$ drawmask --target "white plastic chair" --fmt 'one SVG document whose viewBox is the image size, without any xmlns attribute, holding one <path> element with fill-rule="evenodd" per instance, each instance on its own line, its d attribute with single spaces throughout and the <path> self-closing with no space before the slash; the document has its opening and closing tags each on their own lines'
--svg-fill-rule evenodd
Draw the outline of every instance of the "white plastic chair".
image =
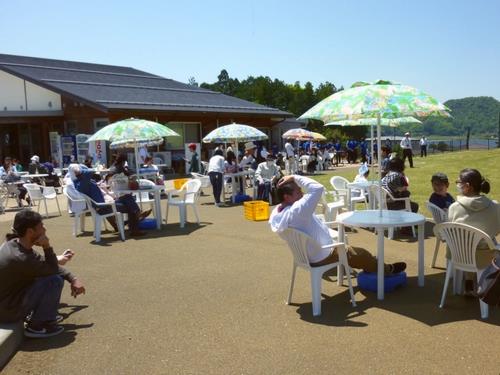
<svg viewBox="0 0 500 375">
<path fill-rule="evenodd" d="M 377 184 L 373 184 L 369 188 L 371 192 L 370 196 L 373 197 L 374 203 L 374 209 L 380 208 L 384 210 L 388 210 L 387 204 L 387 200 L 389 199 L 396 202 L 399 201 L 403 201 L 406 207 L 400 211 L 412 212 L 411 210 L 410 197 L 402 198 L 397 198 L 393 197 L 391 193 L 386 189 L 382 187 Z M 388 229 L 388 238 L 393 240 L 394 234 L 394 228 L 392 227 Z M 413 237 L 416 237 L 416 232 L 414 226 L 412 226 L 412 233 Z M 380 196 L 383 199 L 380 202 Z"/>
<path fill-rule="evenodd" d="M 144 190 L 139 190 L 132 192 L 136 199 L 136 202 L 138 202 L 142 212 L 143 208 L 143 204 L 149 204 L 152 210 L 154 210 L 155 206 L 155 200 L 151 198 L 150 197 L 150 193 L 149 189 L 153 188 L 157 185 L 154 182 L 146 179 L 139 179 L 139 186 L 143 188 L 146 187 Z"/>
<path fill-rule="evenodd" d="M 341 209 L 345 207 L 345 200 L 343 196 L 334 195 L 334 202 L 328 202 L 326 198 L 326 194 L 323 194 L 320 201 L 318 203 L 318 207 L 320 208 L 321 212 L 324 216 L 326 221 L 330 222 L 331 221 L 335 221 L 338 213 Z"/>
<path fill-rule="evenodd" d="M 302 268 L 310 272 L 312 297 L 312 304 L 313 316 L 317 316 L 321 315 L 321 287 L 322 275 L 327 271 L 335 267 L 344 267 L 347 278 L 352 306 L 356 306 L 352 284 L 350 276 L 351 272 L 347 260 L 344 243 L 331 243 L 321 247 L 329 250 L 335 246 L 340 257 L 338 262 L 316 267 L 310 266 L 307 254 L 307 246 L 313 246 L 320 247 L 320 245 L 312 238 L 306 234 L 296 229 L 289 228 L 279 234 L 287 243 L 293 255 L 293 264 L 291 282 L 287 300 L 287 304 L 290 304 L 292 295 L 297 267 Z"/>
<path fill-rule="evenodd" d="M 347 197 L 348 195 L 348 185 L 349 181 L 343 177 L 339 176 L 334 176 L 330 178 L 330 183 L 334 190 L 338 192 L 338 193 Z M 355 203 L 364 202 L 367 209 L 368 207 L 368 203 L 364 194 L 360 195 L 362 196 L 357 197 L 351 196 L 349 203 L 346 200 L 346 206 L 349 211 L 353 211 Z"/>
<path fill-rule="evenodd" d="M 168 220 L 169 206 L 175 206 L 179 207 L 180 227 L 183 228 L 187 219 L 187 206 L 191 206 L 195 214 L 198 225 L 200 221 L 196 206 L 201 186 L 201 183 L 199 179 L 191 179 L 186 182 L 181 188 L 178 192 L 169 192 L 168 197 L 166 211 L 165 221 L 167 224 Z M 179 198 L 173 198 L 173 193 L 179 194 Z"/>
<path fill-rule="evenodd" d="M 117 211 L 115 203 L 98 203 L 85 194 L 82 194 L 86 201 L 91 213 L 94 220 L 94 237 L 96 242 L 100 242 L 101 236 L 102 225 L 105 221 L 105 218 L 113 216 L 115 217 L 117 226 L 119 230 L 121 240 L 125 241 L 123 217 L 121 213 Z M 106 214 L 99 214 L 96 209 L 96 207 L 99 208 L 111 207 L 112 211 Z"/>
<path fill-rule="evenodd" d="M 426 203 L 428 209 L 431 213 L 433 217 L 435 224 L 439 224 L 443 222 L 447 222 L 448 220 L 447 212 L 446 212 L 437 206 L 430 202 Z M 440 237 L 436 235 L 436 241 L 434 253 L 431 265 L 432 268 L 435 268 L 435 265 L 439 249 L 441 242 L 444 242 Z"/>
<path fill-rule="evenodd" d="M 5 185 L 3 181 L 0 181 L 0 213 L 5 213 L 6 203 L 8 200 L 8 195 L 9 195 L 6 184 Z"/>
<path fill-rule="evenodd" d="M 446 222 L 438 224 L 434 227 L 434 233 L 445 241 L 451 253 L 451 258 L 447 265 L 445 280 L 441 301 L 439 307 L 443 308 L 449 281 L 452 275 L 455 274 L 454 292 L 457 290 L 458 282 L 462 282 L 462 277 L 457 277 L 457 271 L 470 272 L 476 273 L 478 282 L 484 270 L 485 269 L 479 269 L 476 264 L 476 252 L 479 243 L 485 244 L 491 249 L 495 249 L 492 239 L 484 232 L 466 224 Z M 484 319 L 488 318 L 489 309 L 486 303 L 480 301 L 480 306 L 481 318 Z"/>
<path fill-rule="evenodd" d="M 211 184 L 209 176 L 193 172 L 191 172 L 192 177 L 195 179 L 196 179 L 200 180 L 201 184 L 201 185 L 200 191 L 202 195 L 203 193 L 201 189 L 205 188 L 209 188 L 211 185 Z"/>
<path fill-rule="evenodd" d="M 47 204 L 47 200 L 55 199 L 60 217 L 62 215 L 58 201 L 57 194 L 54 187 L 50 186 L 41 186 L 37 184 L 30 183 L 22 184 L 27 190 L 29 196 L 31 200 L 32 205 L 37 201 L 43 201 L 45 208 L 46 213 L 46 217 L 49 217 L 48 212 Z M 40 209 L 40 202 L 38 205 L 38 213 Z"/>
<path fill-rule="evenodd" d="M 77 237 L 79 233 L 79 227 L 82 233 L 85 229 L 85 220 L 86 214 L 91 212 L 87 205 L 87 201 L 83 195 L 75 189 L 73 185 L 68 185 L 63 188 L 63 194 L 67 197 L 68 201 L 68 211 L 74 214 L 73 236 Z"/>
</svg>

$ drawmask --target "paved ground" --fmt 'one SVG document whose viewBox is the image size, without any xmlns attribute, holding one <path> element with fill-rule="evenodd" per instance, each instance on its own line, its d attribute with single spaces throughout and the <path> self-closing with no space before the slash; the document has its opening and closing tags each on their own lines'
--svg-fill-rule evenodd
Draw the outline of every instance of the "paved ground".
<svg viewBox="0 0 500 375">
<path fill-rule="evenodd" d="M 386 295 L 385 301 L 378 301 L 373 293 L 365 293 L 355 288 L 358 308 L 351 308 L 346 288 L 327 281 L 323 281 L 323 316 L 312 318 L 308 274 L 299 270 L 291 307 L 285 304 L 291 273 L 291 255 L 284 243 L 268 229 L 267 223 L 245 221 L 242 206 L 215 208 L 208 197 L 203 197 L 200 207 L 201 225 L 188 224 L 185 229 L 179 229 L 177 210 L 171 210 L 171 222 L 144 238 L 122 242 L 114 234 L 106 233 L 102 245 L 93 244 L 90 231 L 75 239 L 71 234 L 72 220 L 65 212 L 62 217 L 54 216 L 45 221 L 51 241 L 57 249 L 73 248 L 77 255 L 68 267 L 83 280 L 87 288 L 87 294 L 74 300 L 65 286 L 60 312 L 65 316 L 65 333 L 52 339 L 40 340 L 27 339 L 2 372 L 6 374 L 307 374 L 315 373 L 424 374 L 498 374 L 500 370 L 498 359 L 500 312 L 492 309 L 489 321 L 480 321 L 478 301 L 450 294 L 446 309 L 438 309 L 438 303 L 444 279 L 443 270 L 426 269 L 425 288 L 418 288 L 416 282 L 417 244 L 403 240 L 386 241 L 387 261 L 403 260 L 408 262 L 409 286 Z M 349 235 L 350 243 L 374 250 L 375 238 L 372 233 L 362 230 Z M 8 231 L 14 213 L 0 214 L 0 235 Z M 434 237 L 426 238 L 426 264 L 429 265 L 434 245 Z M 445 265 L 441 256 L 439 265 Z"/>
</svg>

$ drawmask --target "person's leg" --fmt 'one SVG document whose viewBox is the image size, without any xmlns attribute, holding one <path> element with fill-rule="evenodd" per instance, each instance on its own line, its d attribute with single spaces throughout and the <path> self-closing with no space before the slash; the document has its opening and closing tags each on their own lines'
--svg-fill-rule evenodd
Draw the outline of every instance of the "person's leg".
<svg viewBox="0 0 500 375">
<path fill-rule="evenodd" d="M 410 168 L 413 168 L 413 159 L 412 150 L 410 149 L 408 153 L 408 157 L 410 166 Z"/>
<path fill-rule="evenodd" d="M 215 176 L 216 181 L 215 184 L 214 197 L 216 202 L 219 203 L 220 203 L 220 197 L 222 192 L 223 186 L 223 174 L 216 171 Z"/>
<path fill-rule="evenodd" d="M 42 323 L 55 321 L 62 291 L 64 285 L 64 281 L 62 277 L 58 275 L 51 275 L 48 276 L 37 278 L 28 288 L 23 299 L 22 306 L 19 312 L 19 318 L 24 319 L 32 311 L 30 322 L 35 325 Z"/>
<path fill-rule="evenodd" d="M 347 245 L 346 250 L 348 263 L 351 268 L 360 269 L 366 272 L 377 273 L 377 258 L 364 248 L 348 246 Z M 402 262 L 391 264 L 384 264 L 384 274 L 398 273 L 401 272 L 406 268 L 406 264 Z M 309 264 L 313 267 L 316 267 L 337 262 L 339 260 L 336 248 L 328 257 L 319 262 Z"/>
<path fill-rule="evenodd" d="M 269 201 L 269 196 L 271 189 L 271 182 L 267 181 L 264 184 L 264 189 L 263 198 L 265 201 Z"/>
<path fill-rule="evenodd" d="M 208 173 L 212 187 L 214 199 L 217 205 L 220 201 L 220 199 L 221 198 L 217 198 L 217 173 L 215 172 L 210 172 Z M 218 196 L 220 197 L 220 195 Z"/>
<path fill-rule="evenodd" d="M 138 226 L 139 220 L 140 208 L 135 201 L 135 197 L 129 194 L 127 194 L 120 197 L 116 200 L 116 207 L 119 212 L 126 213 L 128 216 L 128 226 L 131 232 L 135 233 L 140 231 Z"/>
<path fill-rule="evenodd" d="M 262 183 L 258 182 L 257 193 L 257 198 L 261 200 L 263 199 L 264 193 L 264 183 Z"/>
</svg>

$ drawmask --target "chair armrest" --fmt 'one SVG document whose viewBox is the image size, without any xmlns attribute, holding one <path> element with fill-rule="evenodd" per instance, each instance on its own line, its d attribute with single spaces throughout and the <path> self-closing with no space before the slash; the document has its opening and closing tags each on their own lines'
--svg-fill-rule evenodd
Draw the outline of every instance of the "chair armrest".
<svg viewBox="0 0 500 375">
<path fill-rule="evenodd" d="M 325 245 L 321 246 L 322 249 L 326 249 L 336 247 L 340 247 L 344 248 L 345 247 L 345 243 L 343 242 L 334 242 L 336 243 L 332 243 Z"/>
<path fill-rule="evenodd" d="M 324 222 L 322 223 L 328 226 L 332 226 L 340 224 L 336 221 L 330 221 L 328 222 Z"/>
</svg>

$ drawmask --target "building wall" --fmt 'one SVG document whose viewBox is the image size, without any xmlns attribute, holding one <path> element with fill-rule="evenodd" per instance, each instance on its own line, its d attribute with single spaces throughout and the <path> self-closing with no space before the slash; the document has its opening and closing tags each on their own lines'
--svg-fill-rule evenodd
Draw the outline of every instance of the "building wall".
<svg viewBox="0 0 500 375">
<path fill-rule="evenodd" d="M 35 111 L 52 111 L 61 110 L 61 96 L 58 94 L 14 76 L 1 70 L 0 73 L 0 111 L 24 111 L 28 112 Z"/>
</svg>

